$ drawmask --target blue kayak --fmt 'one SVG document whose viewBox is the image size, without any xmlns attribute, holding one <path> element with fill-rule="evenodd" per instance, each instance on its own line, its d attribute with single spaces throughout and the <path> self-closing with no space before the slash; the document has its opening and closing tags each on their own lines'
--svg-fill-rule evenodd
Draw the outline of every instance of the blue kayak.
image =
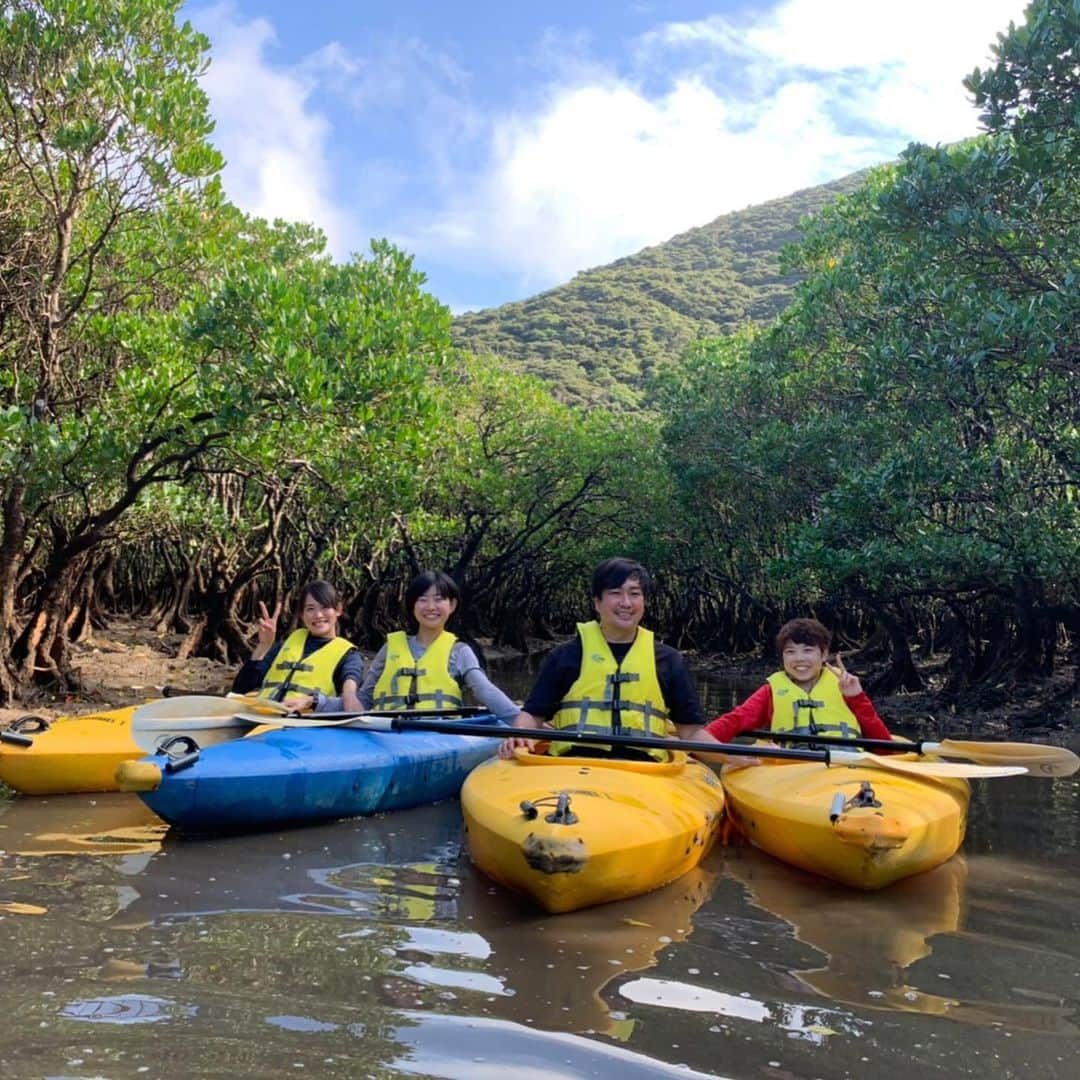
<svg viewBox="0 0 1080 1080">
<path fill-rule="evenodd" d="M 261 830 L 401 809 L 457 796 L 467 773 L 496 752 L 500 739 L 416 732 L 387 733 L 344 727 L 285 727 L 197 750 L 184 761 L 161 752 L 120 766 L 116 777 L 121 790 L 135 791 L 153 812 L 181 830 L 202 833 Z M 471 719 L 491 723 L 495 717 L 485 715 Z"/>
</svg>

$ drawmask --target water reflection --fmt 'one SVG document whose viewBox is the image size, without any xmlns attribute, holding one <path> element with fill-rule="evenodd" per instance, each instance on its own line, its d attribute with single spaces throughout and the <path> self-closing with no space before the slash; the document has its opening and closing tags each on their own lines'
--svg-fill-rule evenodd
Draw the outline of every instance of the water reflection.
<svg viewBox="0 0 1080 1080">
<path fill-rule="evenodd" d="M 0 809 L 0 1007 L 7 1021 L 0 1038 L 2 1076 L 161 1074 L 163 1047 L 192 1074 L 362 1076 L 481 1076 L 512 1070 L 516 1076 L 687 1075 L 680 1064 L 703 1075 L 838 1076 L 917 1069 L 931 1076 L 1034 1074 L 1071 1079 L 1080 1042 L 1076 972 L 1080 969 L 1080 858 L 1064 838 L 1077 831 L 1076 786 L 1034 782 L 984 789 L 966 857 L 877 894 L 857 894 L 782 865 L 750 847 L 714 852 L 698 871 L 664 890 L 615 905 L 557 916 L 539 914 L 473 872 L 462 856 L 460 812 L 456 803 L 277 834 L 181 842 L 162 832 L 138 801 L 122 795 L 19 800 Z"/>
<path fill-rule="evenodd" d="M 690 937 L 695 912 L 707 899 L 720 869 L 701 867 L 665 889 L 621 903 L 556 917 L 542 916 L 474 872 L 462 861 L 460 821 L 441 807 L 284 834 L 174 844 L 170 842 L 137 873 L 138 898 L 117 912 L 115 922 L 131 928 L 200 920 L 201 942 L 216 940 L 227 924 L 230 934 L 241 933 L 240 915 L 307 913 L 363 919 L 357 927 L 332 931 L 339 954 L 360 943 L 380 954 L 369 966 L 395 982 L 397 995 L 408 1001 L 407 982 L 451 1002 L 463 996 L 504 998 L 499 1014 L 531 1024 L 627 1037 L 634 1024 L 607 1006 L 602 991 L 616 976 L 650 967 L 661 951 Z M 192 873 L 191 856 L 206 866 L 206 874 Z M 250 933 L 261 933 L 261 922 L 251 922 Z"/>
<path fill-rule="evenodd" d="M 791 970 L 800 983 L 833 1000 L 872 1008 L 944 1016 L 970 1024 L 1007 1026 L 1014 1029 L 1066 1035 L 1079 1034 L 1064 996 L 1036 992 L 1046 1004 L 1015 1003 L 1015 985 L 998 1001 L 988 994 L 985 976 L 972 998 L 926 990 L 927 979 L 917 977 L 918 965 L 949 939 L 967 931 L 968 895 L 980 897 L 992 878 L 1000 879 L 1007 860 L 976 860 L 974 875 L 965 856 L 957 856 L 932 871 L 899 882 L 875 895 L 854 891 L 780 863 L 749 846 L 729 855 L 726 870 L 743 885 L 751 904 L 789 924 L 797 940 L 824 954 L 821 966 Z M 989 955 L 1011 955 L 1017 943 L 1009 931 L 999 939 L 982 938 Z M 932 977 L 954 989 L 951 975 L 938 971 Z M 1066 957 L 1046 949 L 1045 958 L 1060 965 Z M 1021 879 L 1031 886 L 1030 870 L 1025 869 Z"/>
<path fill-rule="evenodd" d="M 116 792 L 91 796 L 22 796 L 0 805 L 0 848 L 28 856 L 44 856 L 68 854 L 106 855 L 124 855 L 155 852 L 159 847 L 168 827 L 139 801 Z"/>
</svg>

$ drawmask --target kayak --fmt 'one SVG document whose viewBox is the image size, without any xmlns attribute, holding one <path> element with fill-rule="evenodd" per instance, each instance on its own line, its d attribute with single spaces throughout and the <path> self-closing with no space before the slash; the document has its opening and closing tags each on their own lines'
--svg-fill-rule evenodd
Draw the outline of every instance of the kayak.
<svg viewBox="0 0 1080 1080">
<path fill-rule="evenodd" d="M 18 718 L 0 736 L 0 780 L 21 793 L 34 795 L 117 791 L 116 770 L 121 763 L 143 756 L 169 737 L 181 734 L 192 736 L 202 745 L 233 738 L 250 729 L 251 724 L 239 724 L 227 717 L 186 715 L 154 721 L 142 731 L 133 729 L 133 715 L 142 707 L 133 705 L 97 713 L 64 717 L 52 721 L 32 716 Z M 197 696 L 164 700 L 185 703 L 187 713 L 199 708 L 191 702 L 210 702 L 222 706 L 223 698 Z"/>
<path fill-rule="evenodd" d="M 492 760 L 471 773 L 460 793 L 471 860 L 491 879 L 529 897 L 548 912 L 559 913 L 643 894 L 673 881 L 694 868 L 713 845 L 724 804 L 723 791 L 715 772 L 678 751 L 668 763 L 531 754 L 519 749 L 512 760 Z"/>
<path fill-rule="evenodd" d="M 870 890 L 879 889 L 905 877 L 932 869 L 954 856 L 964 838 L 970 790 L 967 780 L 922 777 L 858 765 L 841 766 L 799 762 L 759 765 L 721 771 L 729 818 L 754 845 L 785 862 L 850 886 Z M 896 755 L 892 760 L 931 760 L 917 755 Z"/>
<path fill-rule="evenodd" d="M 197 833 L 253 831 L 389 811 L 456 797 L 468 772 L 495 753 L 501 739 L 415 732 L 387 733 L 340 726 L 260 727 L 247 737 L 187 753 L 172 754 L 164 752 L 121 764 L 116 773 L 120 790 L 137 792 L 146 805 L 164 820 L 182 831 Z M 481 719 L 494 724 L 494 717 L 485 714 Z"/>
</svg>

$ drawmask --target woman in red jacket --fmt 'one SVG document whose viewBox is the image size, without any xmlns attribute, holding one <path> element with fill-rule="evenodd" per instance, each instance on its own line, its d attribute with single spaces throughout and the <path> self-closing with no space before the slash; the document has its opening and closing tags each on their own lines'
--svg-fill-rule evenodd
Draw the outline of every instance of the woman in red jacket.
<svg viewBox="0 0 1080 1080">
<path fill-rule="evenodd" d="M 712 721 L 704 730 L 719 742 L 729 742 L 741 733 L 753 730 L 818 734 L 825 737 L 890 739 L 891 735 L 856 676 L 846 670 L 839 652 L 834 665 L 827 662 L 832 633 L 816 619 L 800 618 L 787 622 L 779 631 L 776 641 L 784 669 L 770 675 L 765 685 L 734 709 Z"/>
</svg>

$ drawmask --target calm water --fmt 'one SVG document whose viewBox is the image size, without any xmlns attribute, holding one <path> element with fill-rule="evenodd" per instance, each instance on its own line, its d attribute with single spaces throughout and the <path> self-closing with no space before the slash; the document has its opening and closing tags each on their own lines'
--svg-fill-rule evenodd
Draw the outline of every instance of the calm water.
<svg viewBox="0 0 1080 1080">
<path fill-rule="evenodd" d="M 173 839 L 132 795 L 19 798 L 0 811 L 0 1077 L 277 1076 L 360 1077 L 638 1077 L 710 1075 L 766 1078 L 927 1075 L 1074 1077 L 1080 1044 L 1080 781 L 1051 781 L 1012 779 L 984 782 L 976 789 L 965 853 L 942 868 L 875 895 L 859 895 L 783 866 L 744 846 L 717 851 L 699 871 L 656 893 L 624 903 L 556 917 L 534 913 L 475 873 L 463 857 L 457 803 L 289 832 L 201 841 Z"/>
</svg>

